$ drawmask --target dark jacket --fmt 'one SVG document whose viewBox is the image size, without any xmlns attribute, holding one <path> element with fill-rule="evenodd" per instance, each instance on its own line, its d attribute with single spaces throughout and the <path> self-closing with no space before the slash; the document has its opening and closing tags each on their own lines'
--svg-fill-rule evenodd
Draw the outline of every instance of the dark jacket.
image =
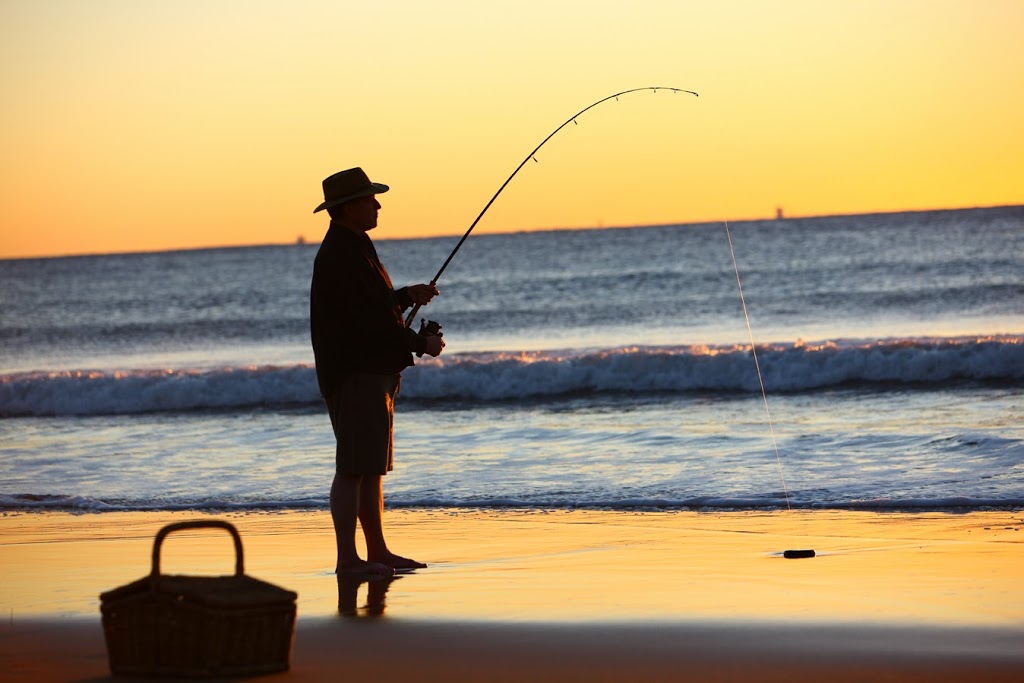
<svg viewBox="0 0 1024 683">
<path fill-rule="evenodd" d="M 315 259 L 311 286 L 310 307 L 311 334 L 318 382 L 322 395 L 346 376 L 358 373 L 396 374 L 413 364 L 412 353 L 425 351 L 425 339 L 405 326 L 402 313 L 412 302 L 405 289 L 395 291 L 370 239 L 365 233 L 355 233 L 332 222 Z"/>
</svg>

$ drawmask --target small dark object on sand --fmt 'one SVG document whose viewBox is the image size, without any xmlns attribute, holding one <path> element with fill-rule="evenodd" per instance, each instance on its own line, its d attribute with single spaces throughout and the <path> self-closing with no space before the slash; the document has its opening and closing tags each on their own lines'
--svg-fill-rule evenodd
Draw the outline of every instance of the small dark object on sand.
<svg viewBox="0 0 1024 683">
<path fill-rule="evenodd" d="M 815 557 L 815 551 L 812 549 L 806 549 L 804 550 L 786 550 L 783 554 L 784 558 L 789 559 L 811 558 Z"/>
</svg>

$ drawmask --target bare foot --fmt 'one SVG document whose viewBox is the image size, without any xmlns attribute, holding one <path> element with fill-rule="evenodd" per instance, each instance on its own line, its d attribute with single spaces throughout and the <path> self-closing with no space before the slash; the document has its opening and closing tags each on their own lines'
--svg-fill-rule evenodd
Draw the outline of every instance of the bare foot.
<svg viewBox="0 0 1024 683">
<path fill-rule="evenodd" d="M 428 566 L 424 563 L 420 562 L 391 553 L 375 559 L 393 570 L 403 570 L 422 569 Z"/>
<path fill-rule="evenodd" d="M 371 562 L 359 560 L 357 562 L 343 566 L 339 565 L 336 572 L 339 576 L 365 578 L 365 579 L 384 578 L 391 578 L 394 574 L 394 569 L 385 563 Z"/>
</svg>

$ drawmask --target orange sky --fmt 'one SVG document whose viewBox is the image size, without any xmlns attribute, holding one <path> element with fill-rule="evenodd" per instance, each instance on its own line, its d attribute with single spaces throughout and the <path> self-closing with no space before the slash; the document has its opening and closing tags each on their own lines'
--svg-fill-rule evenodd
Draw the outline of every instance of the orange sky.
<svg viewBox="0 0 1024 683">
<path fill-rule="evenodd" d="M 701 97 L 641 93 L 596 107 L 553 139 L 507 189 L 477 229 L 480 233 L 523 229 L 648 224 L 773 216 L 776 206 L 800 215 L 1024 203 L 1024 40 L 1024 3 L 1014 0 L 752 1 L 545 0 L 342 3 L 325 0 L 175 0 L 4 0 L 0 5 L 0 150 L 0 257 L 71 254 L 320 240 L 327 224 L 324 214 L 313 215 L 324 175 L 359 164 L 376 180 L 389 184 L 376 237 L 460 234 L 529 150 L 575 111 L 615 91 L 656 84 L 697 90 Z"/>
</svg>

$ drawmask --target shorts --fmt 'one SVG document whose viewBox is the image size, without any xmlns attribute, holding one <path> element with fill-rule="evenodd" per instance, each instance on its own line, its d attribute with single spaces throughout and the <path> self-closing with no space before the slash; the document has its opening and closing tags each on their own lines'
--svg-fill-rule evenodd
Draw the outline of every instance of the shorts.
<svg viewBox="0 0 1024 683">
<path fill-rule="evenodd" d="M 394 401 L 399 389 L 401 375 L 358 374 L 345 377 L 325 397 L 337 443 L 336 454 L 336 473 L 346 475 L 383 475 L 393 469 L 393 425 Z"/>
</svg>

